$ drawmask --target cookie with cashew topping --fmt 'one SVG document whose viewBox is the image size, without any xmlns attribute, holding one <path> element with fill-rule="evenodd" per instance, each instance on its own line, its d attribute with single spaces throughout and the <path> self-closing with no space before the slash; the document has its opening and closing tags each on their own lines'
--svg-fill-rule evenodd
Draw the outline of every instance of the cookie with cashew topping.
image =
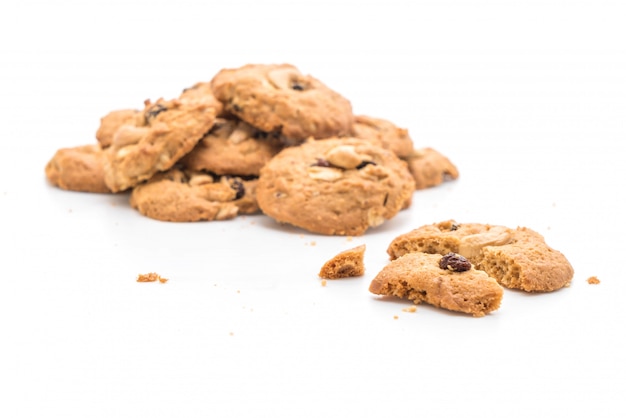
<svg viewBox="0 0 626 418">
<path fill-rule="evenodd" d="M 258 204 L 263 212 L 280 223 L 287 223 L 315 233 L 327 235 L 362 235 L 370 228 L 375 227 L 392 218 L 404 207 L 411 197 L 415 186 L 406 164 L 391 151 L 356 138 L 332 138 L 321 140 L 310 140 L 299 146 L 286 148 L 279 153 L 261 169 L 257 191 Z"/>
<path fill-rule="evenodd" d="M 419 252 L 444 255 L 451 252 L 459 254 L 467 258 L 478 270 L 482 270 L 494 278 L 504 287 L 531 292 L 550 292 L 570 285 L 575 270 L 563 254 L 547 245 L 542 235 L 526 227 L 509 228 L 505 226 L 476 223 L 459 223 L 453 220 L 423 226 L 396 237 L 390 244 L 387 251 L 392 261 L 408 253 Z"/>
<path fill-rule="evenodd" d="M 352 131 L 353 115 L 350 101 L 312 76 L 303 74 L 294 66 L 289 64 L 249 64 L 235 69 L 223 69 L 215 75 L 211 82 L 215 97 L 223 103 L 225 111 L 236 116 L 262 131 L 279 135 L 287 145 L 299 144 L 311 136 L 316 139 L 350 135 Z"/>
</svg>

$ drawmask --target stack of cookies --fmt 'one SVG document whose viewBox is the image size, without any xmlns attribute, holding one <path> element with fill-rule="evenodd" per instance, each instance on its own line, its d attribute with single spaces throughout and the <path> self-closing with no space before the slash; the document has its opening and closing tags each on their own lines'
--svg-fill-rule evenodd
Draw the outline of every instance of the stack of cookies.
<svg viewBox="0 0 626 418">
<path fill-rule="evenodd" d="M 281 223 L 288 223 L 312 232 L 330 235 L 362 235 L 369 228 L 379 225 L 410 205 L 413 191 L 435 186 L 458 177 L 458 170 L 447 158 L 431 148 L 416 149 L 407 131 L 384 119 L 353 114 L 351 102 L 313 77 L 288 64 L 274 65 L 251 64 L 238 68 L 221 70 L 208 82 L 199 82 L 172 99 L 146 100 L 142 109 L 115 110 L 102 117 L 96 135 L 97 143 L 58 150 L 46 166 L 46 176 L 53 185 L 66 190 L 100 193 L 130 192 L 130 205 L 144 215 L 157 220 L 180 222 L 223 220 L 242 214 L 264 213 Z"/>
</svg>

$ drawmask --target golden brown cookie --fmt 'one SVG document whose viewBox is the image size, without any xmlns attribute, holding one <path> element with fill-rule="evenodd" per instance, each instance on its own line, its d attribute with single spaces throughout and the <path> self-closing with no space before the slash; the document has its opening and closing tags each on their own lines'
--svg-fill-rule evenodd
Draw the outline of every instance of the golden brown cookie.
<svg viewBox="0 0 626 418">
<path fill-rule="evenodd" d="M 356 115 L 354 119 L 353 131 L 355 137 L 374 141 L 379 145 L 394 152 L 398 156 L 402 158 L 407 158 L 412 154 L 413 148 L 413 142 L 406 129 L 400 128 L 388 120 L 362 115 Z"/>
<path fill-rule="evenodd" d="M 145 183 L 136 186 L 131 193 L 130 202 L 131 206 L 145 216 L 162 221 L 183 222 L 223 220 L 231 219 L 241 214 L 253 214 L 259 211 L 255 196 L 255 189 L 257 180 L 246 180 L 236 177 L 215 177 L 206 173 L 188 172 L 174 168 L 165 172 L 157 174 Z"/>
<path fill-rule="evenodd" d="M 128 189 L 152 177 L 155 173 L 168 170 L 181 158 L 190 151 L 211 128 L 215 121 L 217 109 L 206 101 L 196 102 L 176 99 L 167 101 L 160 99 L 154 103 L 146 101 L 142 116 L 136 126 L 124 125 L 117 130 L 112 145 L 106 149 L 105 180 L 108 187 L 115 192 Z"/>
<path fill-rule="evenodd" d="M 544 292 L 553 291 L 569 285 L 573 277 L 574 271 L 571 265 L 564 255 L 548 246 L 540 234 L 528 228 L 520 227 L 513 229 L 503 226 L 474 223 L 458 223 L 452 220 L 426 225 L 395 238 L 389 246 L 387 251 L 392 260 L 413 252 L 422 252 L 434 254 L 458 253 L 469 259 L 475 265 L 476 269 L 483 270 L 507 288 L 519 289 L 529 292 Z"/>
<path fill-rule="evenodd" d="M 434 306 L 450 310 L 471 314 L 476 317 L 480 317 L 499 308 L 503 295 L 503 290 L 496 280 L 482 271 L 476 269 L 471 265 L 466 269 L 455 270 L 441 265 L 442 256 L 438 254 L 430 254 L 414 251 L 392 261 L 380 271 L 370 284 L 369 291 L 375 294 L 380 295 L 394 296 L 411 300 L 417 304 L 424 302 Z"/>
<path fill-rule="evenodd" d="M 99 144 L 92 144 L 76 147 L 59 149 L 45 167 L 45 172 L 48 179 L 53 185 L 65 190 L 99 193 L 109 193 L 111 192 L 104 182 L 104 154 Z"/>
<path fill-rule="evenodd" d="M 216 116 L 223 116 L 223 105 L 214 95 L 210 82 L 199 82 L 189 87 L 184 89 L 178 98 L 183 101 L 194 102 L 205 102 L 210 106 L 216 108 Z"/>
<path fill-rule="evenodd" d="M 137 125 L 141 120 L 142 116 L 140 110 L 134 109 L 121 109 L 112 111 L 107 114 L 100 119 L 100 124 L 96 132 L 96 138 L 102 147 L 105 148 L 111 145 L 115 134 L 120 127 L 124 125 Z"/>
<path fill-rule="evenodd" d="M 335 136 L 348 136 L 352 131 L 353 117 L 351 103 L 341 95 L 311 76 L 302 74 L 295 66 L 287 64 L 274 65 L 251 64 L 238 68 L 221 70 L 211 81 L 214 94 L 224 105 L 226 111 L 236 116 L 262 131 L 280 135 L 286 143 L 291 145 L 299 143 L 310 137 L 317 138 L 327 138 Z"/>
<path fill-rule="evenodd" d="M 365 272 L 364 259 L 364 254 L 366 247 L 365 244 L 340 252 L 325 263 L 320 270 L 319 277 L 327 279 L 333 279 L 362 276 Z"/>
<path fill-rule="evenodd" d="M 377 226 L 394 217 L 406 204 L 414 190 L 414 182 L 405 163 L 390 151 L 356 138 L 311 140 L 299 146 L 286 148 L 279 153 L 262 168 L 257 189 L 258 203 L 263 212 L 279 222 L 294 225 L 312 232 L 328 235 L 362 235 L 368 228 Z"/>
<path fill-rule="evenodd" d="M 447 181 L 455 180 L 459 177 L 459 173 L 455 165 L 451 163 L 449 159 L 437 151 L 431 148 L 423 148 L 421 149 L 415 149 L 409 156 L 405 158 L 408 164 L 409 169 L 415 180 L 417 190 L 433 187 L 437 186 Z"/>
<path fill-rule="evenodd" d="M 191 152 L 180 161 L 187 169 L 209 171 L 221 175 L 233 175 L 258 176 L 261 168 L 284 147 L 277 138 L 263 132 L 240 120 L 218 118 L 211 130 L 207 133 Z"/>
</svg>

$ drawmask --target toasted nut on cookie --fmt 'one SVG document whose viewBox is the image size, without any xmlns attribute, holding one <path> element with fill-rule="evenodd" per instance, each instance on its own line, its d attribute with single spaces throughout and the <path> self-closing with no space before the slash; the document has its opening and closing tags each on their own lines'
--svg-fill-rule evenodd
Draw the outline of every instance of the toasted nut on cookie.
<svg viewBox="0 0 626 418">
<path fill-rule="evenodd" d="M 330 181 L 334 181 L 340 179 L 343 175 L 342 170 L 337 168 L 329 167 L 312 166 L 308 167 L 308 176 L 317 180 Z"/>
<path fill-rule="evenodd" d="M 357 153 L 354 146 L 350 145 L 340 145 L 329 150 L 326 154 L 326 159 L 334 166 L 346 169 L 352 169 L 356 168 L 364 162 L 371 159 L 367 156 L 361 155 Z"/>
<path fill-rule="evenodd" d="M 189 185 L 192 186 L 196 186 L 200 185 L 213 183 L 214 181 L 212 176 L 205 174 L 193 174 L 189 180 Z"/>
<path fill-rule="evenodd" d="M 511 239 L 511 235 L 508 228 L 500 226 L 495 226 L 486 232 L 463 237 L 460 241 L 459 248 L 459 254 L 470 259 L 480 254 L 481 249 L 486 246 L 499 245 L 507 244 Z"/>
<path fill-rule="evenodd" d="M 282 68 L 271 71 L 266 75 L 271 84 L 275 87 L 279 89 L 290 89 L 293 80 L 300 77 L 299 73 L 295 70 L 290 68 Z"/>
<path fill-rule="evenodd" d="M 242 142 L 252 136 L 252 128 L 250 125 L 239 123 L 235 129 L 232 132 L 229 137 L 229 141 L 233 143 L 233 144 L 237 144 Z"/>
</svg>

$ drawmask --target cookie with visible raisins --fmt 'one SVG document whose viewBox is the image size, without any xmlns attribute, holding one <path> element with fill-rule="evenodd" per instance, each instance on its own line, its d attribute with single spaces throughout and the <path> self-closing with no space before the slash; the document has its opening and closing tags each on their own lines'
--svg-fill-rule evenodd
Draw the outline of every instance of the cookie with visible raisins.
<svg viewBox="0 0 626 418">
<path fill-rule="evenodd" d="M 156 173 L 172 168 L 177 161 L 192 150 L 213 125 L 219 110 L 210 101 L 168 100 L 160 99 L 153 103 L 147 100 L 142 115 L 135 125 L 123 125 L 116 131 L 112 144 L 105 150 L 105 182 L 110 189 L 115 192 L 129 189 L 150 178 Z"/>
<path fill-rule="evenodd" d="M 563 254 L 547 245 L 543 237 L 539 233 L 524 227 L 510 228 L 503 226 L 475 223 L 458 223 L 452 220 L 423 226 L 395 238 L 390 244 L 387 251 L 392 260 L 399 258 L 408 253 L 419 252 L 445 255 L 450 252 L 459 254 L 467 258 L 478 270 L 482 270 L 494 278 L 504 287 L 523 290 L 529 292 L 549 292 L 568 286 L 573 278 L 574 269 Z"/>
<path fill-rule="evenodd" d="M 408 164 L 410 171 L 414 178 L 416 185 L 416 190 L 420 190 L 440 185 L 445 182 L 455 180 L 459 177 L 459 172 L 456 166 L 445 156 L 432 148 L 427 147 L 413 150 L 409 156 L 405 158 Z"/>
<path fill-rule="evenodd" d="M 476 317 L 482 317 L 500 307 L 503 294 L 503 290 L 496 280 L 482 271 L 476 269 L 472 266 L 458 270 L 448 268 L 447 262 L 441 267 L 442 256 L 438 254 L 430 254 L 419 252 L 413 252 L 404 255 L 392 261 L 382 269 L 372 281 L 369 287 L 370 292 L 377 295 L 393 296 L 408 299 L 417 304 L 424 302 L 437 307 L 470 314 Z"/>
<path fill-rule="evenodd" d="M 378 118 L 362 115 L 356 115 L 354 119 L 354 123 L 353 127 L 354 137 L 370 140 L 383 147 L 392 151 L 398 156 L 402 158 L 407 158 L 413 153 L 413 142 L 408 133 L 408 129 L 401 128 L 386 119 Z"/>
<path fill-rule="evenodd" d="M 76 147 L 59 149 L 47 164 L 45 168 L 45 174 L 50 183 L 64 190 L 98 193 L 111 193 L 104 181 L 104 154 L 102 149 L 99 144 L 91 144 Z"/>
<path fill-rule="evenodd" d="M 224 105 L 225 111 L 234 115 L 262 131 L 279 135 L 286 144 L 295 145 L 310 137 L 318 139 L 351 134 L 353 121 L 352 106 L 348 100 L 312 76 L 302 74 L 295 66 L 287 64 L 249 64 L 238 68 L 222 70 L 215 75 L 211 82 L 214 94 Z"/>
<path fill-rule="evenodd" d="M 258 176 L 261 168 L 284 147 L 276 137 L 261 131 L 240 120 L 232 119 L 218 118 L 212 128 L 202 139 L 189 154 L 182 158 L 180 162 L 188 169 L 209 171 L 221 175 L 233 175 Z"/>
<path fill-rule="evenodd" d="M 377 226 L 392 218 L 404 207 L 414 191 L 414 181 L 405 163 L 390 151 L 357 138 L 334 138 L 322 140 L 310 140 L 299 146 L 285 148 L 261 169 L 257 191 L 257 200 L 262 211 L 279 222 L 293 225 L 315 233 L 327 235 L 363 235 L 368 228 Z"/>
<path fill-rule="evenodd" d="M 185 171 L 176 168 L 154 175 L 150 180 L 135 187 L 132 191 L 130 198 L 131 207 L 137 209 L 142 215 L 158 220 L 174 222 L 213 221 L 230 219 L 242 214 L 253 214 L 259 212 L 255 196 L 256 179 L 243 179 L 239 177 L 218 176 L 207 173 Z"/>
</svg>

